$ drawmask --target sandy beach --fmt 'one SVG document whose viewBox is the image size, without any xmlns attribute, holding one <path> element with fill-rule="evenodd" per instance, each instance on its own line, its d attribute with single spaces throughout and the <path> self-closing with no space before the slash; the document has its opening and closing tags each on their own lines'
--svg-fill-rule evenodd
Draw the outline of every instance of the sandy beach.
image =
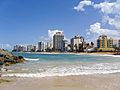
<svg viewBox="0 0 120 90">
<path fill-rule="evenodd" d="M 111 55 L 111 52 L 105 53 L 106 52 L 101 53 L 73 53 L 74 55 L 46 55 L 42 55 L 38 53 L 32 54 L 34 53 L 28 54 L 26 55 L 30 56 L 31 55 L 30 59 L 36 56 L 37 61 L 30 61 L 26 63 L 22 64 L 18 64 L 18 66 L 13 66 L 11 70 L 15 71 L 13 72 L 15 73 L 8 72 L 8 75 L 5 77 L 4 78 L 2 77 L 3 80 L 7 80 L 11 82 L 9 82 L 3 81 L 5 82 L 0 83 L 0 90 L 120 90 L 120 66 L 119 59 L 120 58 L 111 56 L 109 57 L 101 57 L 101 55 Z M 77 54 L 86 54 L 84 55 L 76 55 Z M 12 75 L 12 74 L 14 75 L 9 77 L 9 75 Z M 87 55 L 89 54 L 94 54 L 92 55 Z M 37 74 L 38 72 L 39 70 L 39 74 Z M 47 53 L 42 53 L 45 54 Z M 97 54 L 98 56 L 95 55 Z M 55 61 L 58 60 L 57 62 Z M 51 75 L 50 77 L 48 76 Z M 53 76 L 56 75 L 58 76 Z"/>
<path fill-rule="evenodd" d="M 36 54 L 79 54 L 77 55 L 81 54 L 79 55 L 83 54 L 90 55 L 95 55 L 93 54 L 97 55 L 95 54 L 102 55 L 112 55 L 116 52 L 18 52 L 21 53 Z"/>
<path fill-rule="evenodd" d="M 108 74 L 104 75 L 100 74 L 102 75 L 86 75 L 74 76 L 58 77 L 53 77 L 37 78 L 5 78 L 11 80 L 11 82 L 6 83 L 2 83 L 0 86 L 0 90 L 119 90 L 120 86 L 119 83 L 120 85 L 120 75 L 118 74 Z"/>
</svg>

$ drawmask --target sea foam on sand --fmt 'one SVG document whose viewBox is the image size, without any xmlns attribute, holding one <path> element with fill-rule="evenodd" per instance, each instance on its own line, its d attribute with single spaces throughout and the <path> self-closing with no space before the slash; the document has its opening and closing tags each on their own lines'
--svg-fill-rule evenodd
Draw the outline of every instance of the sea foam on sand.
<svg viewBox="0 0 120 90">
<path fill-rule="evenodd" d="M 50 67 L 45 70 L 44 68 L 44 70 L 40 70 L 38 73 L 38 71 L 33 73 L 31 72 L 32 73 L 28 72 L 30 73 L 25 72 L 23 73 L 24 72 L 20 73 L 11 73 L 3 74 L 2 77 L 45 77 L 60 76 L 64 76 L 79 75 L 89 75 L 100 74 L 104 74 L 119 73 L 120 71 L 120 63 L 99 63 L 101 64 L 87 65 L 80 65 L 82 66 L 76 65 L 72 65 L 62 66 Z"/>
</svg>

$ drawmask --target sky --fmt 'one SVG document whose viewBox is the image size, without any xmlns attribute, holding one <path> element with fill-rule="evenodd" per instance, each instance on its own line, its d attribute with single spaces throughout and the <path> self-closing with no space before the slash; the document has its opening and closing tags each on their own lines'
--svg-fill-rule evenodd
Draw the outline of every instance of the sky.
<svg viewBox="0 0 120 90">
<path fill-rule="evenodd" d="M 86 41 L 94 41 L 97 37 L 98 35 L 102 34 L 106 34 L 113 37 L 118 38 L 120 37 L 120 0 L 0 0 L 0 46 L 4 46 L 4 48 L 8 49 L 12 48 L 13 45 L 20 44 L 38 44 L 36 43 L 42 40 L 46 40 L 51 36 L 50 34 L 51 32 L 62 31 L 64 32 L 66 38 L 69 39 L 79 34 L 81 36 L 85 37 Z"/>
</svg>

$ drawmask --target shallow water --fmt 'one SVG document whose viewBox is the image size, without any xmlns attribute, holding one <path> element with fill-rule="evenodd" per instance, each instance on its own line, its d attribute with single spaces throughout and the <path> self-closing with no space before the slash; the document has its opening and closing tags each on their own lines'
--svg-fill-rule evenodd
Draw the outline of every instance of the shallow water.
<svg viewBox="0 0 120 90">
<path fill-rule="evenodd" d="M 28 61 L 22 64 L 17 64 L 9 67 L 9 71 L 8 72 L 4 72 L 2 76 L 8 76 L 13 77 L 11 76 L 20 77 L 38 77 L 55 76 L 60 76 L 77 75 L 81 75 L 98 74 L 104 74 L 115 73 L 120 72 L 120 56 L 108 55 L 100 55 L 94 54 L 90 55 L 84 54 L 79 55 L 77 54 L 39 54 L 21 53 L 14 53 L 14 54 L 22 56 Z"/>
</svg>

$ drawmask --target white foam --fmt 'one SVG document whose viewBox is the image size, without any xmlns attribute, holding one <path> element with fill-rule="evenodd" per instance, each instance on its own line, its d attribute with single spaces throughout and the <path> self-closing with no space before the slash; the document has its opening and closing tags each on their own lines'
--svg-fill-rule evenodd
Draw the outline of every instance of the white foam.
<svg viewBox="0 0 120 90">
<path fill-rule="evenodd" d="M 116 73 L 120 73 L 120 63 L 99 63 L 101 64 L 87 65 L 76 65 L 62 66 L 50 67 L 45 69 L 40 72 L 28 73 L 13 73 L 3 74 L 2 77 L 47 77 L 60 76 L 64 76 L 79 75 L 86 75 L 101 74 L 107 74 Z"/>
<path fill-rule="evenodd" d="M 25 60 L 30 61 L 39 61 L 39 58 L 35 59 L 29 58 L 25 58 Z"/>
<path fill-rule="evenodd" d="M 120 57 L 120 55 L 112 55 L 112 57 Z"/>
<path fill-rule="evenodd" d="M 49 74 L 35 73 L 19 73 L 9 74 L 5 74 L 1 76 L 4 77 L 14 77 L 27 78 L 33 78 L 44 77 L 48 77 L 61 76 L 67 76 L 80 75 L 88 75 L 101 74 L 109 74 L 116 73 L 120 73 L 120 70 L 116 70 L 112 71 L 106 71 L 98 72 L 94 72 L 90 71 L 92 72 L 86 72 L 88 71 L 84 72 L 73 73 L 69 73 L 59 74 L 60 73 L 51 74 L 47 73 Z"/>
<path fill-rule="evenodd" d="M 87 55 L 96 56 L 100 56 L 113 57 L 120 57 L 120 55 L 114 55 L 102 54 L 85 54 Z"/>
</svg>

